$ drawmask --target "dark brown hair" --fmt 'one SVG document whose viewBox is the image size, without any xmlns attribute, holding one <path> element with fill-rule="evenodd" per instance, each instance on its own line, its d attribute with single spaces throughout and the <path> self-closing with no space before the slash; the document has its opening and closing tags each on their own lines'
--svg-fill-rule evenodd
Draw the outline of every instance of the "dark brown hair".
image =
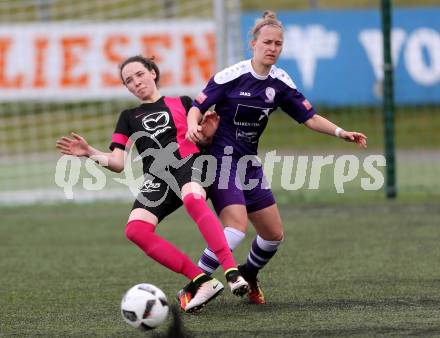
<svg viewBox="0 0 440 338">
<path fill-rule="evenodd" d="M 142 64 L 147 69 L 151 72 L 153 70 L 155 71 L 156 75 L 155 82 L 157 86 L 160 78 L 160 72 L 158 67 L 154 61 L 154 57 L 148 58 L 145 57 L 141 55 L 136 55 L 128 58 L 121 63 L 119 67 L 120 71 L 120 77 L 123 83 L 125 84 L 124 80 L 122 77 L 122 71 L 125 66 L 130 63 L 134 62 L 138 62 Z"/>
</svg>

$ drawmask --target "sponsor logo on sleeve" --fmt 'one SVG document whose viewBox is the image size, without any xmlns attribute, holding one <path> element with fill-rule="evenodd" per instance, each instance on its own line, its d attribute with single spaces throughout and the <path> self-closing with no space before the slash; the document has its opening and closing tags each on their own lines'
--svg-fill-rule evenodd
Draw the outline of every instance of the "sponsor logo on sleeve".
<svg viewBox="0 0 440 338">
<path fill-rule="evenodd" d="M 199 93 L 195 99 L 197 103 L 198 102 L 200 104 L 201 104 L 207 99 L 207 95 L 203 93 L 203 91 Z"/>
<path fill-rule="evenodd" d="M 310 102 L 306 99 L 302 102 L 302 103 L 307 110 L 311 110 L 312 108 L 312 106 Z"/>
</svg>

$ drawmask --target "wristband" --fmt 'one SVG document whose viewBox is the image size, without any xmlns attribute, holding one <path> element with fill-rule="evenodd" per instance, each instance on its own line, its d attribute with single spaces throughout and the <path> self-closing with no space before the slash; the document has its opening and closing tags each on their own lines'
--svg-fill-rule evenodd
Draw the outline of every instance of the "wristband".
<svg viewBox="0 0 440 338">
<path fill-rule="evenodd" d="M 335 132 L 335 136 L 339 138 L 340 137 L 340 133 L 343 129 L 339 127 L 336 128 L 334 134 Z"/>
</svg>

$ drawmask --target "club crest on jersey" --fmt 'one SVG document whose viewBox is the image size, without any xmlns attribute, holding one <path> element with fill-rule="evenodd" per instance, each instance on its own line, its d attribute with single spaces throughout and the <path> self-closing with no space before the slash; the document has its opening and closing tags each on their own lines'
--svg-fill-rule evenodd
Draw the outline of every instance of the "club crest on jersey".
<svg viewBox="0 0 440 338">
<path fill-rule="evenodd" d="M 170 120 L 169 115 L 166 111 L 162 111 L 162 112 L 153 113 L 146 116 L 142 119 L 142 124 L 144 128 L 148 131 L 154 131 L 160 128 L 162 128 L 168 125 L 169 121 Z"/>
<path fill-rule="evenodd" d="M 271 87 L 267 87 L 265 91 L 265 92 L 267 99 L 264 101 L 267 103 L 272 103 L 274 102 L 275 94 L 275 89 Z"/>
</svg>

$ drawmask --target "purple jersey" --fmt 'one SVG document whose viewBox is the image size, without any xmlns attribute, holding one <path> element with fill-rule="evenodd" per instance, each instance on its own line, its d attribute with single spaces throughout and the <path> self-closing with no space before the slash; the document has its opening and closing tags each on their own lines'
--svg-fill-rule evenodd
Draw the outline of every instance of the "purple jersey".
<svg viewBox="0 0 440 338">
<path fill-rule="evenodd" d="M 215 110 L 220 117 L 220 124 L 214 137 L 210 152 L 215 156 L 222 156 L 225 146 L 233 146 L 234 150 L 233 156 L 250 155 L 256 155 L 257 151 L 259 138 L 267 124 L 269 115 L 279 107 L 298 122 L 303 123 L 315 114 L 315 110 L 304 96 L 297 90 L 295 85 L 287 73 L 274 65 L 267 76 L 261 76 L 255 73 L 251 64 L 251 60 L 245 60 L 223 70 L 213 76 L 206 87 L 198 96 L 193 103 L 203 114 L 210 106 L 215 105 Z"/>
</svg>

